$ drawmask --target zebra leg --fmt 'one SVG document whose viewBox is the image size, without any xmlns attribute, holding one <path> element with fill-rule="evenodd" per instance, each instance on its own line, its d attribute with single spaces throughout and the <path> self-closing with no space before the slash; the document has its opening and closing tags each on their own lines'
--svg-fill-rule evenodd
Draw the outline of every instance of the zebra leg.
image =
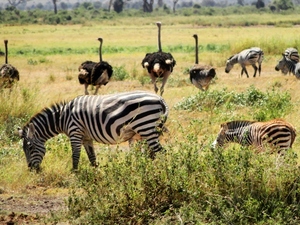
<svg viewBox="0 0 300 225">
<path fill-rule="evenodd" d="M 148 136 L 142 135 L 141 135 L 143 139 L 144 139 L 148 142 L 147 143 L 149 150 L 149 155 L 151 159 L 155 159 L 156 152 L 163 150 L 163 148 L 159 141 L 159 134 L 156 130 L 154 134 L 153 132 L 152 135 L 146 135 Z"/>
<path fill-rule="evenodd" d="M 74 136 L 70 137 L 70 140 L 72 148 L 72 154 L 73 166 L 73 170 L 77 170 L 78 168 L 78 167 L 80 156 L 82 142 L 82 138 L 77 136 Z"/>
<path fill-rule="evenodd" d="M 259 70 L 259 77 L 261 73 L 261 63 L 259 63 L 258 72 Z"/>
<path fill-rule="evenodd" d="M 85 149 L 88 156 L 89 160 L 91 164 L 91 165 L 96 167 L 97 165 L 96 161 L 96 157 L 93 144 L 93 140 L 84 140 L 83 143 Z"/>
<path fill-rule="evenodd" d="M 245 66 L 242 66 L 242 69 L 241 75 L 242 77 L 244 71 L 247 77 L 248 79 L 249 77 L 249 76 Z"/>
<path fill-rule="evenodd" d="M 257 69 L 258 69 L 256 65 L 252 65 L 252 66 L 254 69 L 254 73 L 253 77 L 256 77 Z"/>
</svg>

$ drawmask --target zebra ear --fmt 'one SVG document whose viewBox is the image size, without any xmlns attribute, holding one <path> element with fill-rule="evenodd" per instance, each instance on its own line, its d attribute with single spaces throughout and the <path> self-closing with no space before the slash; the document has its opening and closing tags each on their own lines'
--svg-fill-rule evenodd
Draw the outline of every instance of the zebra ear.
<svg viewBox="0 0 300 225">
<path fill-rule="evenodd" d="M 29 138 L 33 138 L 35 132 L 35 128 L 32 122 L 31 124 L 30 122 L 28 131 L 27 136 Z"/>
</svg>

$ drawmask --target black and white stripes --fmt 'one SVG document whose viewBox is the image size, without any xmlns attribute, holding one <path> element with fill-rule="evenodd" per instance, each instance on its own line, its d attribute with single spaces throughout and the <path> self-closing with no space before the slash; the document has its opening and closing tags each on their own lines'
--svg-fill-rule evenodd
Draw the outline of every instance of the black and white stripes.
<svg viewBox="0 0 300 225">
<path fill-rule="evenodd" d="M 100 143 L 109 144 L 116 144 L 130 140 L 133 136 L 138 135 L 143 139 L 145 139 L 152 154 L 163 149 L 158 140 L 168 115 L 168 108 L 164 100 L 156 94 L 140 91 L 135 91 L 110 95 L 98 96 L 80 96 L 66 103 L 59 103 L 43 110 L 32 118 L 19 133 L 23 139 L 23 147 L 29 168 L 39 168 L 45 154 L 45 142 L 60 133 L 66 134 L 70 139 L 72 149 L 73 169 L 77 169 L 79 161 L 81 146 L 83 145 L 88 155 L 90 161 L 92 165 L 96 165 L 96 158 L 93 145 L 93 140 Z"/>
<path fill-rule="evenodd" d="M 246 66 L 251 65 L 254 69 L 254 73 L 253 77 L 256 77 L 257 69 L 259 73 L 260 76 L 261 70 L 261 65 L 264 57 L 264 53 L 260 48 L 256 47 L 253 47 L 249 49 L 246 49 L 237 54 L 233 55 L 229 58 L 228 58 L 226 62 L 225 73 L 229 73 L 233 66 L 238 63 L 240 64 L 242 68 L 241 73 L 241 77 L 245 71 L 247 77 L 249 77 L 248 73 L 246 69 Z M 256 64 L 257 62 L 258 66 L 257 68 Z"/>
<path fill-rule="evenodd" d="M 246 146 L 252 145 L 258 148 L 258 151 L 263 151 L 268 146 L 278 151 L 286 150 L 291 148 L 296 136 L 296 130 L 292 125 L 285 121 L 281 119 L 275 119 L 270 121 L 265 122 L 247 121 L 234 121 L 223 123 L 216 139 L 213 143 L 213 147 L 222 146 L 226 143 L 231 142 L 235 142 L 240 144 Z"/>
</svg>

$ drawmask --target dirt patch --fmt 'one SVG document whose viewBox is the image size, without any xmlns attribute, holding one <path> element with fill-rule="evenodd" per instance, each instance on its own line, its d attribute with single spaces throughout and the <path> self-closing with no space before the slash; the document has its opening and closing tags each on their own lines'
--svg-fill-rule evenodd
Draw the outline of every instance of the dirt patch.
<svg viewBox="0 0 300 225">
<path fill-rule="evenodd" d="M 45 218 L 49 217 L 53 213 L 62 212 L 67 209 L 65 201 L 66 199 L 65 197 L 54 195 L 47 195 L 47 196 L 34 193 L 34 189 L 32 191 L 22 194 L 15 195 L 10 193 L 0 194 L 0 225 L 5 224 L 9 225 L 18 224 L 44 224 Z"/>
</svg>

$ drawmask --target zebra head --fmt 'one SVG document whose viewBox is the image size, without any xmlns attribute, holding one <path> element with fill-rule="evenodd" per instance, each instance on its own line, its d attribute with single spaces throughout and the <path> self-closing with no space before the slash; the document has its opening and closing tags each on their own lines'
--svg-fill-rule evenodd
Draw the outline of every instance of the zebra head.
<svg viewBox="0 0 300 225">
<path fill-rule="evenodd" d="M 212 147 L 213 149 L 217 147 L 221 147 L 225 144 L 226 138 L 226 131 L 228 130 L 228 126 L 227 123 L 223 123 L 222 125 L 221 123 L 221 128 L 216 139 L 215 140 L 212 144 Z"/>
<path fill-rule="evenodd" d="M 287 73 L 288 75 L 289 70 L 288 63 L 288 59 L 287 59 L 285 54 L 282 54 L 282 56 L 283 56 L 281 60 L 279 60 L 277 65 L 275 66 L 275 70 L 277 71 L 281 70 L 282 73 L 286 75 Z"/>
<path fill-rule="evenodd" d="M 233 55 L 227 59 L 225 67 L 225 72 L 227 73 L 231 72 L 230 71 L 233 67 L 235 63 L 236 62 L 232 62 L 234 61 L 232 60 L 236 58 L 234 56 L 236 55 Z"/>
<path fill-rule="evenodd" d="M 30 169 L 36 169 L 37 171 L 40 169 L 40 165 L 43 159 L 45 152 L 45 148 L 43 143 L 35 137 L 35 128 L 33 123 L 30 123 L 24 127 L 23 130 L 19 128 L 18 130 L 19 134 L 19 135 L 23 140 L 23 148 L 26 158 L 27 164 Z"/>
</svg>

